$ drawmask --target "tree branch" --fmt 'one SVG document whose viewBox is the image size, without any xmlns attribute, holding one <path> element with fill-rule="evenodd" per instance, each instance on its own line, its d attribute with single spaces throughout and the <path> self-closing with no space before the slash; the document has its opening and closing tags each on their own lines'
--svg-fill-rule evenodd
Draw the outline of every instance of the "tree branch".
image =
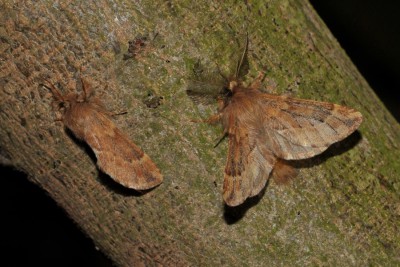
<svg viewBox="0 0 400 267">
<path fill-rule="evenodd" d="M 92 2 L 2 2 L 0 14 L 1 97 L 0 102 L 0 159 L 29 174 L 30 180 L 44 188 L 95 243 L 120 266 L 132 266 L 140 263 L 182 266 L 193 265 L 261 266 L 267 262 L 271 265 L 395 265 L 399 263 L 399 171 L 400 141 L 399 126 L 380 102 L 308 3 L 303 0 L 241 3 L 168 1 L 161 4 L 150 1 L 103 1 Z M 301 177 L 284 188 L 271 182 L 261 197 L 249 201 L 238 209 L 224 208 L 221 191 L 226 154 L 226 141 L 214 149 L 215 139 L 221 135 L 220 129 L 190 121 L 212 114 L 216 108 L 193 103 L 185 93 L 196 63 L 200 61 L 212 69 L 218 65 L 225 73 L 234 65 L 246 32 L 249 32 L 249 82 L 261 71 L 267 72 L 263 87 L 276 93 L 289 93 L 299 97 L 344 104 L 362 112 L 364 121 L 358 133 L 333 147 L 323 155 L 301 164 Z M 123 188 L 97 170 L 94 156 L 86 146 L 73 138 L 55 119 L 51 95 L 40 84 L 48 78 L 65 92 L 77 90 L 76 83 L 81 67 L 83 74 L 110 110 L 126 110 L 128 115 L 113 117 L 116 124 L 154 160 L 164 175 L 164 184 L 143 195 Z M 129 49 L 129 43 L 138 36 L 147 36 L 139 47 Z"/>
</svg>

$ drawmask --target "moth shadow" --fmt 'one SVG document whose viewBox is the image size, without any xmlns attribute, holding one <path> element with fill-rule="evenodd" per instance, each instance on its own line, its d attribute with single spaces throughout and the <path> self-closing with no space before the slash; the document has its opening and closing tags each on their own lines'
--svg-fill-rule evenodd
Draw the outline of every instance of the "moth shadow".
<svg viewBox="0 0 400 267">
<path fill-rule="evenodd" d="M 301 160 L 297 160 L 287 161 L 289 165 L 298 169 L 306 168 L 310 168 L 318 165 L 323 163 L 330 158 L 336 156 L 340 155 L 352 149 L 361 141 L 362 137 L 361 133 L 357 130 L 346 138 L 340 141 L 333 144 L 326 150 L 322 153 L 311 158 Z"/>
<path fill-rule="evenodd" d="M 133 189 L 125 187 L 112 179 L 109 175 L 103 172 L 98 168 L 97 163 L 97 159 L 95 154 L 89 145 L 83 141 L 75 137 L 75 135 L 67 128 L 65 128 L 65 131 L 70 138 L 82 149 L 83 149 L 90 158 L 94 165 L 96 165 L 98 172 L 99 181 L 105 186 L 109 189 L 119 194 L 126 196 L 134 196 L 139 197 L 152 190 L 157 187 L 146 190 L 140 190 L 140 191 Z"/>
<path fill-rule="evenodd" d="M 224 204 L 224 212 L 223 216 L 226 223 L 229 225 L 235 224 L 243 218 L 248 210 L 259 203 L 259 202 L 265 193 L 267 188 L 269 184 L 270 179 L 269 178 L 266 185 L 263 189 L 259 194 L 246 200 L 245 202 L 237 206 L 233 207 Z"/>
<path fill-rule="evenodd" d="M 112 191 L 116 192 L 118 194 L 125 196 L 130 196 L 139 197 L 156 188 L 157 186 L 147 190 L 137 190 L 130 188 L 128 188 L 122 185 L 115 181 L 108 175 L 100 170 L 99 171 L 99 178 L 102 184 Z"/>
</svg>

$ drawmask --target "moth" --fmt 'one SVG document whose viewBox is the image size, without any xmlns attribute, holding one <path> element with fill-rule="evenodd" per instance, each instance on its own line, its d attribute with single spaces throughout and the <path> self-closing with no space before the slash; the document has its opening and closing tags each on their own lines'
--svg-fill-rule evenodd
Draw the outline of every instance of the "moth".
<svg viewBox="0 0 400 267">
<path fill-rule="evenodd" d="M 218 112 L 204 122 L 222 124 L 224 137 L 228 137 L 228 152 L 223 185 L 223 199 L 228 206 L 236 206 L 241 204 L 248 198 L 258 195 L 265 186 L 268 179 L 272 173 L 281 181 L 289 179 L 297 174 L 297 170 L 288 163 L 293 160 L 307 159 L 323 152 L 331 145 L 347 137 L 357 129 L 362 121 L 361 113 L 351 108 L 330 103 L 294 98 L 286 96 L 264 93 L 259 90 L 261 83 L 261 76 L 249 86 L 245 86 L 238 77 L 246 61 L 248 42 L 247 38 L 246 47 L 238 64 L 234 76 L 229 79 L 222 75 L 226 81 L 226 85 L 218 93 Z M 203 93 L 194 90 L 188 90 L 188 95 L 195 98 Z"/>
<path fill-rule="evenodd" d="M 82 88 L 83 92 L 81 94 L 73 93 L 62 95 L 51 82 L 47 81 L 48 85 L 43 85 L 50 90 L 61 115 L 59 119 L 77 138 L 86 142 L 95 153 L 97 160 L 97 165 L 101 170 L 123 186 L 137 190 L 144 190 L 152 188 L 158 185 L 163 181 L 163 177 L 154 162 L 139 147 L 129 140 L 127 136 L 118 129 L 111 119 L 111 113 L 107 111 L 99 98 L 93 96 L 88 90 L 88 86 L 85 81 L 81 77 Z"/>
</svg>

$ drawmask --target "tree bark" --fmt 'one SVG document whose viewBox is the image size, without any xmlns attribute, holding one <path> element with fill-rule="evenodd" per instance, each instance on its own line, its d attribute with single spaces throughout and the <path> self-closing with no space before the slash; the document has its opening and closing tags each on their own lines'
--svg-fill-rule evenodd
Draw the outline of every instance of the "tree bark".
<svg viewBox="0 0 400 267">
<path fill-rule="evenodd" d="M 100 1 L 23 2 L 2 1 L 0 15 L 1 96 L 0 101 L 0 144 L 2 164 L 9 164 L 29 174 L 29 179 L 47 191 L 104 253 L 120 266 L 159 265 L 184 266 L 221 266 L 310 265 L 396 265 L 400 263 L 400 179 L 400 127 L 375 95 L 307 1 L 256 1 L 252 2 L 194 1 Z M 302 175 L 287 186 L 278 186 L 271 180 L 263 194 L 234 209 L 223 206 L 221 190 L 227 149 L 226 142 L 212 148 L 221 134 L 220 128 L 191 121 L 212 114 L 217 107 L 193 103 L 185 92 L 198 62 L 226 72 L 240 53 L 246 31 L 250 40 L 249 60 L 251 69 L 245 81 L 250 81 L 261 71 L 267 74 L 262 86 L 277 93 L 287 93 L 303 98 L 332 102 L 352 107 L 363 113 L 364 121 L 358 132 L 332 147 L 321 156 L 299 163 Z M 115 123 L 156 162 L 165 177 L 162 185 L 144 194 L 122 188 L 96 169 L 95 158 L 89 148 L 72 137 L 55 118 L 51 95 L 41 84 L 46 79 L 53 81 L 64 92 L 80 90 L 79 77 L 81 72 L 111 111 L 127 110 L 127 115 L 113 117 Z M 128 42 L 139 35 L 148 37 L 135 51 L 136 55 L 128 53 Z"/>
</svg>

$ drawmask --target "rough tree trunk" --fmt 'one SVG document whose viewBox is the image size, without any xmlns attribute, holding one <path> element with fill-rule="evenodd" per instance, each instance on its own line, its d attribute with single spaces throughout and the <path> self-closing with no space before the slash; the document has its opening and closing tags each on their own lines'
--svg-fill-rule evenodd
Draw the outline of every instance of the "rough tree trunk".
<svg viewBox="0 0 400 267">
<path fill-rule="evenodd" d="M 400 128 L 369 87 L 306 0 L 288 1 L 215 2 L 192 1 L 99 1 L 19 1 L 2 1 L 0 15 L 1 96 L 0 101 L 0 135 L 1 161 L 27 173 L 30 180 L 44 188 L 95 243 L 120 266 L 132 266 L 141 262 L 150 265 L 244 266 L 287 265 L 400 265 L 400 213 L 399 190 Z M 358 132 L 330 149 L 326 154 L 304 163 L 300 177 L 284 188 L 270 182 L 263 196 L 236 209 L 224 208 L 221 192 L 226 153 L 226 142 L 214 149 L 214 145 L 221 133 L 218 127 L 193 123 L 191 119 L 208 116 L 216 107 L 207 107 L 192 102 L 184 93 L 198 61 L 226 70 L 235 60 L 247 31 L 250 41 L 248 82 L 262 70 L 268 76 L 263 85 L 279 93 L 289 93 L 300 97 L 333 102 L 350 106 L 362 112 L 364 121 Z M 57 83 L 63 91 L 74 90 L 80 69 L 110 110 L 127 110 L 127 115 L 114 117 L 115 123 L 152 157 L 164 174 L 165 180 L 162 185 L 143 195 L 122 188 L 97 170 L 92 152 L 83 144 L 72 138 L 55 119 L 50 92 L 40 85 L 46 77 Z M 129 41 L 139 35 L 147 36 L 146 45 L 135 57 L 125 60 Z"/>
</svg>

